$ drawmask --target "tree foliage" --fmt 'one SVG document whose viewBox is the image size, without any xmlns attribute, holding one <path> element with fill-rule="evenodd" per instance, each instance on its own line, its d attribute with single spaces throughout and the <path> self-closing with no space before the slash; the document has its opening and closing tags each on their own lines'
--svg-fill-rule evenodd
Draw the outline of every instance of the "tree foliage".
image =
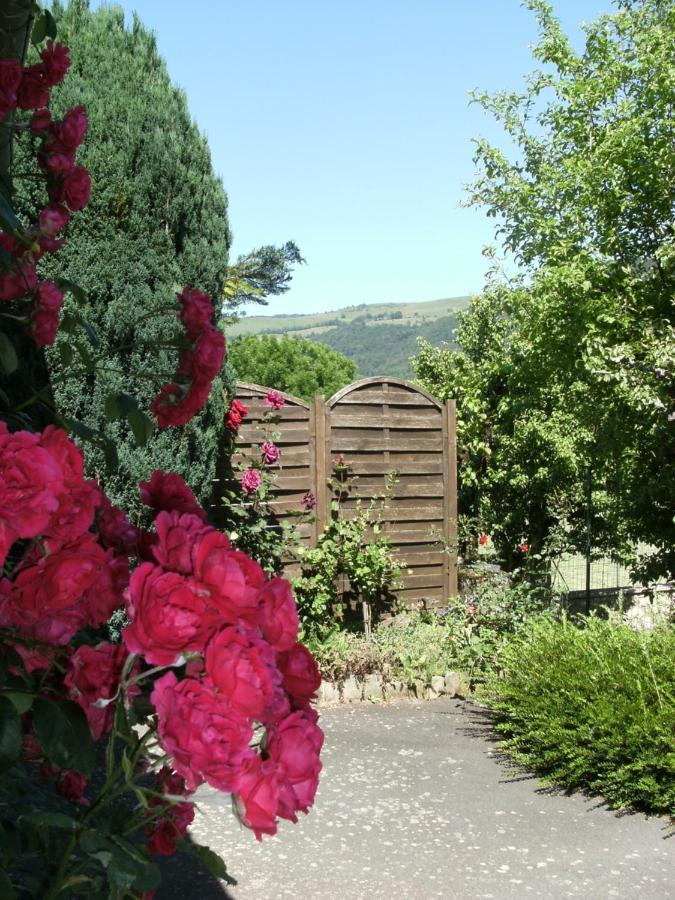
<svg viewBox="0 0 675 900">
<path fill-rule="evenodd" d="M 46 277 L 67 277 L 85 289 L 86 301 L 79 310 L 93 326 L 98 353 L 109 361 L 108 369 L 94 371 L 83 361 L 66 383 L 53 383 L 56 406 L 64 413 L 106 433 L 118 445 L 120 471 L 103 479 L 111 500 L 132 510 L 137 503 L 137 484 L 158 467 L 182 474 L 203 502 L 209 497 L 223 415 L 223 391 L 216 386 L 206 409 L 184 428 L 163 430 L 152 435 L 144 446 L 138 446 L 125 420 L 105 424 L 105 400 L 110 394 L 125 390 L 135 395 L 146 409 L 157 390 L 157 382 L 147 380 L 146 360 L 149 347 L 157 356 L 157 371 L 169 376 L 176 366 L 175 352 L 161 349 L 166 336 L 177 332 L 175 292 L 186 284 L 198 285 L 219 301 L 225 285 L 230 234 L 227 216 L 227 199 L 220 180 L 213 173 L 207 141 L 190 118 L 184 94 L 171 83 L 152 34 L 137 19 L 126 29 L 122 9 L 101 8 L 91 13 L 85 0 L 73 0 L 67 9 L 56 3 L 53 10 L 62 40 L 69 45 L 73 65 L 68 80 L 54 92 L 52 108 L 57 115 L 79 102 L 86 106 L 90 127 L 79 157 L 92 175 L 92 202 L 69 228 L 67 245 L 43 266 Z M 104 463 L 100 452 L 88 455 L 91 473 L 104 473 Z M 31 196 L 23 194 L 23 206 L 30 206 Z M 61 352 L 62 338 L 53 353 Z"/>
<path fill-rule="evenodd" d="M 672 489 L 675 455 L 672 433 L 675 392 L 674 265 L 675 147 L 672 111 L 675 101 L 675 3 L 671 0 L 623 0 L 613 12 L 586 26 L 585 50 L 575 53 L 545 0 L 528 0 L 541 32 L 533 54 L 543 68 L 529 77 L 524 92 L 479 94 L 474 98 L 502 124 L 516 152 L 514 159 L 485 140 L 477 141 L 478 178 L 470 190 L 470 203 L 484 206 L 497 221 L 497 236 L 519 265 L 517 276 L 492 283 L 462 322 L 459 334 L 461 357 L 424 345 L 415 367 L 419 378 L 431 391 L 458 395 L 462 446 L 461 482 L 468 510 L 496 530 L 505 551 L 523 537 L 543 546 L 557 522 L 572 542 L 581 516 L 590 471 L 593 484 L 594 530 L 600 541 L 617 553 L 642 540 L 656 548 L 641 570 L 648 577 L 675 571 Z"/>
<path fill-rule="evenodd" d="M 284 336 L 280 338 L 271 335 L 257 336 L 239 336 L 230 345 L 230 362 L 240 380 L 274 388 L 309 401 L 318 393 L 328 397 L 354 380 L 357 365 L 341 354 L 319 343 L 306 339 Z"/>
</svg>

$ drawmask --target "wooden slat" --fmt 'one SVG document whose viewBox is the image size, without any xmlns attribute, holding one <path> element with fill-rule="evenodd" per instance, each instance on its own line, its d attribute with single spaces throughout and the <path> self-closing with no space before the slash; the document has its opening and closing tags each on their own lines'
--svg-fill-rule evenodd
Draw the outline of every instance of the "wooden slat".
<svg viewBox="0 0 675 900">
<path fill-rule="evenodd" d="M 443 572 L 441 566 L 429 573 L 408 575 L 404 573 L 401 578 L 404 584 L 404 588 L 411 589 L 428 588 L 443 589 Z"/>
<path fill-rule="evenodd" d="M 429 399 L 420 394 L 411 391 L 395 390 L 393 386 L 389 386 L 389 391 L 385 392 L 374 389 L 363 389 L 352 392 L 339 400 L 337 405 L 370 404 L 381 404 L 385 403 L 397 405 L 429 408 L 433 409 L 437 408 Z"/>
<path fill-rule="evenodd" d="M 415 436 L 405 435 L 396 435 L 372 437 L 362 437 L 354 433 L 339 431 L 334 434 L 331 446 L 334 455 L 340 452 L 360 451 L 371 450 L 375 451 L 379 450 L 400 451 L 406 452 L 419 451 L 425 452 L 438 451 L 442 450 L 442 431 L 431 432 L 429 437 L 423 438 L 417 437 L 418 431 Z"/>
<path fill-rule="evenodd" d="M 417 413 L 410 413 L 406 414 L 393 410 L 385 411 L 374 409 L 369 413 L 363 413 L 354 415 L 336 408 L 333 413 L 331 425 L 333 429 L 340 428 L 355 428 L 378 429 L 388 428 L 422 430 L 440 430 L 442 426 L 442 416 L 435 411 L 428 413 L 421 410 Z"/>
<path fill-rule="evenodd" d="M 308 444 L 310 437 L 309 426 L 305 427 L 294 427 L 279 429 L 282 435 L 274 442 L 280 445 L 291 443 L 299 444 L 301 443 Z M 253 427 L 242 425 L 240 429 L 240 438 L 243 443 L 253 444 L 262 442 L 265 438 L 264 434 Z"/>
<path fill-rule="evenodd" d="M 408 546 L 396 548 L 397 554 L 406 562 L 406 567 L 416 571 L 421 567 L 431 566 L 440 567 L 444 565 L 446 560 L 446 555 L 441 551 L 436 551 L 430 550 L 428 546 L 423 550 L 418 550 L 412 553 Z"/>
</svg>

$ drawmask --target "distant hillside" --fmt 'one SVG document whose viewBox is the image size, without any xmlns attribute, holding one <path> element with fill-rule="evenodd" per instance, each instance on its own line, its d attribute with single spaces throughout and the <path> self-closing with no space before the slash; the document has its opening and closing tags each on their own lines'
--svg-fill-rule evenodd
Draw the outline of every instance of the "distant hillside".
<svg viewBox="0 0 675 900">
<path fill-rule="evenodd" d="M 233 336 L 248 334 L 285 334 L 317 340 L 342 353 L 357 364 L 359 376 L 388 375 L 410 378 L 412 373 L 408 360 L 417 352 L 417 337 L 423 337 L 435 344 L 445 341 L 452 343 L 453 331 L 457 325 L 457 313 L 468 306 L 470 297 L 459 297 L 419 303 L 362 304 L 324 313 L 266 316 L 245 316 L 227 330 Z"/>
</svg>

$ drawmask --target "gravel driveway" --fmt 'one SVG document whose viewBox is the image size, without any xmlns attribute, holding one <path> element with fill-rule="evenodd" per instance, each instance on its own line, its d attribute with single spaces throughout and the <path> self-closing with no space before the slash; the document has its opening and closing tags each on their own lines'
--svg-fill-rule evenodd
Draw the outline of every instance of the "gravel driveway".
<svg viewBox="0 0 675 900">
<path fill-rule="evenodd" d="M 283 822 L 279 834 L 260 843 L 233 818 L 227 799 L 208 788 L 199 792 L 200 809 L 191 831 L 196 839 L 222 854 L 239 885 L 228 890 L 194 869 L 188 856 L 180 855 L 167 862 L 165 880 L 157 900 L 232 898 L 236 900 L 276 900 L 287 896 L 307 900 L 356 900 L 360 898 L 496 898 L 675 898 L 675 836 L 667 837 L 667 819 L 609 812 L 597 799 L 542 790 L 535 779 L 518 777 L 498 757 L 482 710 L 464 701 L 441 699 L 435 701 L 341 707 L 323 711 L 321 723 L 326 732 L 323 775 L 315 808 L 295 826 Z"/>
</svg>

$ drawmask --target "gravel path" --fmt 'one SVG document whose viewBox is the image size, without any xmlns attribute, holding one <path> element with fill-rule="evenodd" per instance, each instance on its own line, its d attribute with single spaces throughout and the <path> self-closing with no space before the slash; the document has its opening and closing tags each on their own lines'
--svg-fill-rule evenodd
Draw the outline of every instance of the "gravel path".
<svg viewBox="0 0 675 900">
<path fill-rule="evenodd" d="M 533 778 L 516 778 L 496 754 L 481 710 L 458 700 L 441 699 L 422 703 L 404 702 L 394 705 L 362 705 L 325 710 L 321 721 L 326 733 L 323 776 L 315 808 L 295 826 L 283 822 L 278 835 L 259 844 L 234 818 L 228 805 L 215 791 L 203 790 L 199 797 L 201 810 L 191 830 L 195 839 L 221 853 L 239 884 L 228 891 L 194 870 L 183 854 L 167 863 L 165 883 L 156 900 L 223 900 L 276 900 L 287 896 L 307 900 L 359 900 L 363 898 L 496 898 L 675 898 L 675 835 L 669 839 L 666 819 L 612 813 L 594 799 L 544 791 Z"/>
</svg>

